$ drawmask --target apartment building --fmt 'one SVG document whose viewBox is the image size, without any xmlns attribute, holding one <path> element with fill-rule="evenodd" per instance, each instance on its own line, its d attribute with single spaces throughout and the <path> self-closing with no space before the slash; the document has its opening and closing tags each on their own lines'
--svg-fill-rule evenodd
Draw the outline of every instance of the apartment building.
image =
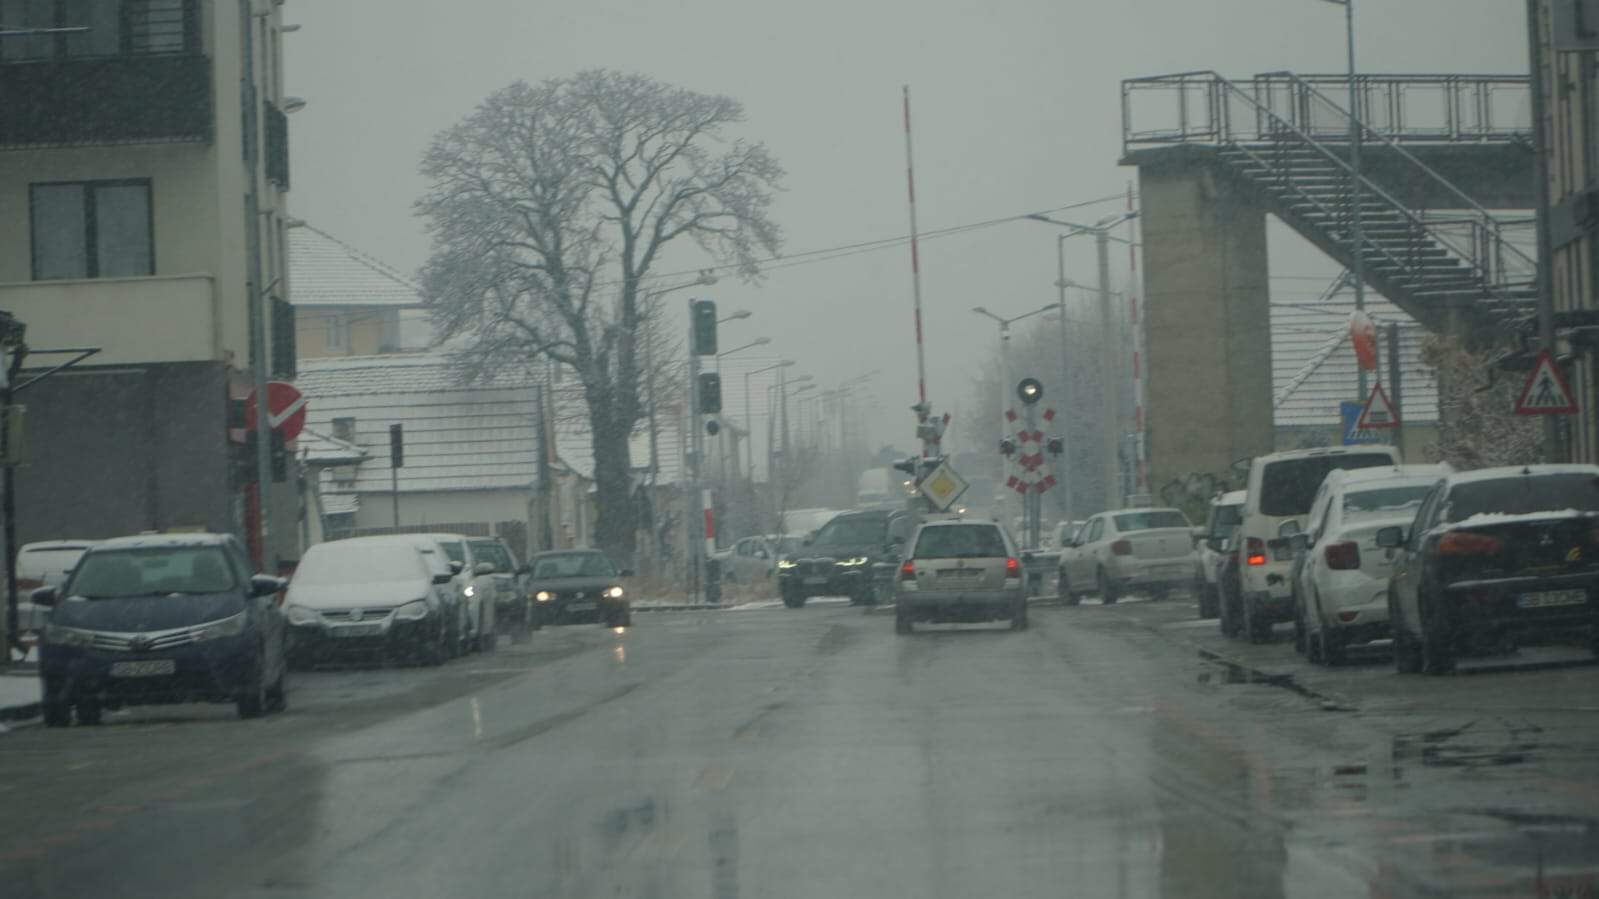
<svg viewBox="0 0 1599 899">
<path fill-rule="evenodd" d="M 295 357 L 286 254 L 289 114 L 298 103 L 283 96 L 281 0 L 0 0 L 0 306 L 26 326 L 27 369 L 41 371 L 68 358 L 50 350 L 97 348 L 84 362 L 31 385 L 15 398 L 27 406 L 27 464 L 17 472 L 18 538 L 23 541 L 64 536 L 102 537 L 146 530 L 204 529 L 240 533 L 266 567 L 293 562 L 300 548 L 294 466 L 289 465 L 267 495 L 272 527 L 263 544 L 243 411 L 258 364 L 280 380 L 294 377 Z M 254 359 L 253 328 L 264 328 L 268 358 Z M 263 300 L 259 314 L 251 314 L 257 289 Z"/>
</svg>

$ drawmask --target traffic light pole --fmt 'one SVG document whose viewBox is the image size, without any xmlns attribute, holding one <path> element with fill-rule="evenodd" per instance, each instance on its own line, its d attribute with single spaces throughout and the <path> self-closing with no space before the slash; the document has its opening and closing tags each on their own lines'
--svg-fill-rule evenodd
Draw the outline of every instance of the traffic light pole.
<svg viewBox="0 0 1599 899">
<path fill-rule="evenodd" d="M 1039 548 L 1041 525 L 1041 492 L 1031 486 L 1025 496 L 1024 507 L 1026 548 Z M 1029 431 L 1036 431 L 1038 427 L 1038 414 L 1036 402 L 1025 404 L 1026 426 Z"/>
<path fill-rule="evenodd" d="M 684 499 L 685 517 L 689 519 L 690 548 L 687 557 L 687 586 L 691 597 L 700 595 L 700 589 L 704 540 L 703 500 L 701 481 L 703 453 L 703 425 L 699 402 L 699 384 L 700 364 L 695 322 L 695 298 L 688 301 L 689 321 L 688 345 L 689 349 L 689 426 L 692 434 L 689 473 Z"/>
</svg>

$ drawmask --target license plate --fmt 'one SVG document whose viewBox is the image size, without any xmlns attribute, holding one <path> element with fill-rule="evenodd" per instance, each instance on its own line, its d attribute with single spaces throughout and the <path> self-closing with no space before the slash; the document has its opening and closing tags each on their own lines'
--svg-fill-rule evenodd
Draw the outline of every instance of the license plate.
<svg viewBox="0 0 1599 899">
<path fill-rule="evenodd" d="M 806 585 L 814 586 L 825 585 L 827 582 L 827 578 L 823 577 L 810 577 L 803 580 Z"/>
<path fill-rule="evenodd" d="M 363 624 L 339 627 L 331 629 L 332 635 L 338 638 L 353 638 L 368 637 L 378 635 L 382 630 L 382 624 Z"/>
<path fill-rule="evenodd" d="M 567 606 L 567 611 L 576 612 L 591 611 L 596 608 L 596 604 L 591 602 L 582 602 L 580 603 L 572 603 Z"/>
<path fill-rule="evenodd" d="M 123 661 L 113 663 L 109 672 L 112 677 L 125 677 L 129 678 L 142 677 L 167 676 L 174 674 L 176 669 L 175 660 L 168 659 Z"/>
<path fill-rule="evenodd" d="M 1561 606 L 1580 605 L 1587 602 L 1587 592 L 1583 590 L 1564 590 L 1525 594 L 1518 597 L 1517 604 L 1519 608 L 1540 608 Z"/>
<path fill-rule="evenodd" d="M 966 579 L 971 579 L 976 578 L 982 574 L 981 569 L 972 568 L 974 569 L 941 569 L 937 571 L 937 578 Z"/>
</svg>

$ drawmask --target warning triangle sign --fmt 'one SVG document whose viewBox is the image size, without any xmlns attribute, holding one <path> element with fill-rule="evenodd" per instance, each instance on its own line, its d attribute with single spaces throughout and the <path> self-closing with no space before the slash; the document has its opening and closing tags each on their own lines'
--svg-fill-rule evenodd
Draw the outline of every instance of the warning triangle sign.
<svg viewBox="0 0 1599 899">
<path fill-rule="evenodd" d="M 1519 415 L 1558 414 L 1572 414 L 1579 411 L 1572 392 L 1563 372 L 1549 351 L 1545 349 L 1540 352 L 1517 401 L 1514 412 Z"/>
<path fill-rule="evenodd" d="M 1394 429 L 1400 427 L 1400 419 L 1398 414 L 1379 382 L 1373 387 L 1355 427 L 1355 432 L 1384 429 Z"/>
</svg>

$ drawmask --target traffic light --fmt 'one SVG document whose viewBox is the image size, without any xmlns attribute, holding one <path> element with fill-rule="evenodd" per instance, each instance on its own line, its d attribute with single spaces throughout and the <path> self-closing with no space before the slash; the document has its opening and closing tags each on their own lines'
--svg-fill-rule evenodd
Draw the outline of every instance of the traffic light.
<svg viewBox="0 0 1599 899">
<path fill-rule="evenodd" d="M 718 352 L 717 341 L 717 314 L 715 301 L 699 300 L 692 303 L 691 309 L 693 341 L 693 352 L 700 356 L 714 355 Z"/>
<path fill-rule="evenodd" d="M 719 422 L 714 419 L 706 420 L 705 426 L 705 430 L 708 436 L 714 437 L 718 435 L 721 429 Z"/>
<path fill-rule="evenodd" d="M 404 466 L 404 452 L 403 427 L 400 423 L 390 424 L 389 431 L 390 443 L 391 467 L 397 469 Z"/>
<path fill-rule="evenodd" d="M 1007 437 L 1001 439 L 999 443 L 999 450 L 1001 454 L 1008 457 L 1014 454 L 1016 448 L 1015 441 L 1011 438 Z"/>
<path fill-rule="evenodd" d="M 1041 382 L 1035 378 L 1029 377 L 1021 380 L 1017 386 L 1017 395 L 1023 403 L 1030 406 L 1038 402 L 1043 397 L 1043 390 Z"/>
<path fill-rule="evenodd" d="M 912 456 L 892 463 L 892 467 L 896 470 L 903 472 L 914 478 L 917 474 L 919 461 L 918 457 Z"/>
<path fill-rule="evenodd" d="M 699 412 L 703 414 L 715 414 L 721 412 L 722 406 L 722 396 L 720 374 L 712 372 L 699 374 Z"/>
<path fill-rule="evenodd" d="M 1048 438 L 1046 446 L 1048 452 L 1053 455 L 1058 456 L 1064 452 L 1063 438 L 1056 436 Z"/>
</svg>

